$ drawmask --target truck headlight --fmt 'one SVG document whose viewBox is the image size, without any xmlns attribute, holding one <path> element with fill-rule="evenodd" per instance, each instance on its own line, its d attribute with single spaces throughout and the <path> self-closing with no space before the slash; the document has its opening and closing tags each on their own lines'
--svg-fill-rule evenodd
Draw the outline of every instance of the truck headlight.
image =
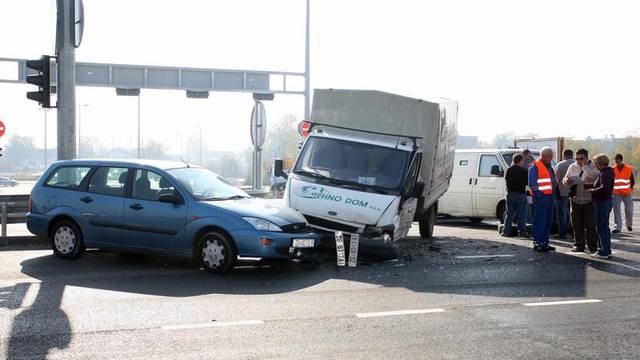
<svg viewBox="0 0 640 360">
<path fill-rule="evenodd" d="M 281 232 L 282 230 L 280 227 L 269 221 L 260 218 L 248 217 L 243 217 L 243 219 L 253 226 L 256 230 L 260 231 L 264 231 Z"/>
</svg>

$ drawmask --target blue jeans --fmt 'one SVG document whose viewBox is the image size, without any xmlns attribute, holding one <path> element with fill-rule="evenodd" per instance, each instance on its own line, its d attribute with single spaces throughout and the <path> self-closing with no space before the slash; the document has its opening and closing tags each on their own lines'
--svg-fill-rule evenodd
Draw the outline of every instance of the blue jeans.
<svg viewBox="0 0 640 360">
<path fill-rule="evenodd" d="M 507 212 L 503 231 L 503 235 L 510 236 L 512 232 L 512 226 L 515 214 L 518 225 L 518 236 L 526 236 L 527 232 L 526 224 L 527 216 L 527 210 L 528 204 L 526 195 L 522 193 L 507 193 Z"/>
<path fill-rule="evenodd" d="M 600 255 L 607 256 L 611 255 L 611 231 L 609 225 L 610 216 L 613 206 L 613 200 L 609 200 L 602 203 L 596 204 L 597 220 L 597 230 L 599 237 L 598 248 L 598 252 Z"/>
<path fill-rule="evenodd" d="M 534 244 L 540 246 L 544 246 L 548 245 L 549 241 L 553 218 L 554 202 L 554 197 L 551 195 L 542 195 L 536 194 L 534 197 L 534 210 L 533 233 Z"/>
<path fill-rule="evenodd" d="M 558 224 L 558 236 L 562 238 L 566 236 L 568 230 L 569 218 L 569 197 L 561 197 L 558 199 L 556 199 L 556 213 Z"/>
</svg>

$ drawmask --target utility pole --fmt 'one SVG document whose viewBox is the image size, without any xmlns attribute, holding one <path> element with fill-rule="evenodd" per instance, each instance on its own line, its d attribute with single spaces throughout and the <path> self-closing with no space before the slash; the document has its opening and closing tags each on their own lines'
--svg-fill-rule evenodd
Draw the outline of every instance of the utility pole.
<svg viewBox="0 0 640 360">
<path fill-rule="evenodd" d="M 141 157 L 141 133 L 140 112 L 140 93 L 138 93 L 137 100 L 137 158 L 140 159 Z"/>
<path fill-rule="evenodd" d="M 42 170 L 46 170 L 47 168 L 48 157 L 47 152 L 47 110 L 46 108 L 42 108 L 42 109 L 44 113 L 44 169 Z"/>
<path fill-rule="evenodd" d="M 76 157 L 76 143 L 75 84 L 75 49 L 73 41 L 73 26 L 72 22 L 74 10 L 74 0 L 57 0 L 56 54 L 57 58 L 57 133 L 58 137 L 57 144 L 57 158 L 60 160 L 72 159 Z"/>
<path fill-rule="evenodd" d="M 310 114 L 310 55 L 310 0 L 306 0 L 306 23 L 305 46 L 305 86 L 304 95 L 305 99 L 304 120 L 309 120 Z"/>
</svg>

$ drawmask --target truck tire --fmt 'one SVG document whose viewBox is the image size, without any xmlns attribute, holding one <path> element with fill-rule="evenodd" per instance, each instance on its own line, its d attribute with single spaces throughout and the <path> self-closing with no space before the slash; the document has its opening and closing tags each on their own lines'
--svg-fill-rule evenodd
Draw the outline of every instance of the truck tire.
<svg viewBox="0 0 640 360">
<path fill-rule="evenodd" d="M 427 210 L 425 219 L 419 220 L 419 226 L 420 236 L 424 239 L 430 239 L 433 235 L 433 231 L 435 223 L 437 218 L 437 214 L 435 212 L 433 207 Z"/>
</svg>

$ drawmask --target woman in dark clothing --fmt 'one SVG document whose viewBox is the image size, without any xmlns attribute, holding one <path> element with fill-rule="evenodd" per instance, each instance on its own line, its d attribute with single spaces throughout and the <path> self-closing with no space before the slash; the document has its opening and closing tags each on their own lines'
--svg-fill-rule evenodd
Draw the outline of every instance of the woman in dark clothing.
<svg viewBox="0 0 640 360">
<path fill-rule="evenodd" d="M 596 208 L 597 230 L 599 236 L 598 251 L 592 255 L 592 257 L 606 259 L 611 258 L 611 231 L 609 225 L 610 214 L 612 210 L 613 204 L 614 170 L 609 166 L 609 159 L 605 154 L 600 154 L 593 157 L 593 162 L 600 172 L 598 178 L 594 184 L 594 188 L 589 190 L 592 192 L 592 200 Z"/>
</svg>

